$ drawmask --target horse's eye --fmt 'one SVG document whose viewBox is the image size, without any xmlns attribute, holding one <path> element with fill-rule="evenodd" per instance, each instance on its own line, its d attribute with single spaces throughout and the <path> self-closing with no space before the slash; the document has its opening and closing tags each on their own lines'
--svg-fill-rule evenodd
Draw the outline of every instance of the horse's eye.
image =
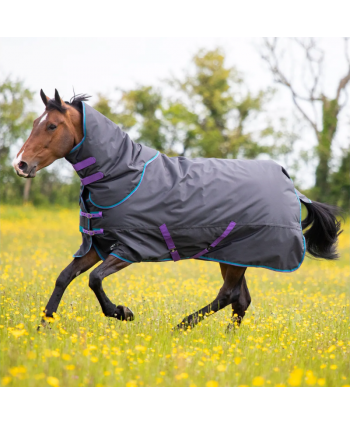
<svg viewBox="0 0 350 424">
<path fill-rule="evenodd" d="M 48 127 L 48 129 L 53 130 L 54 130 L 58 127 L 56 125 L 52 124 L 51 123 Z"/>
</svg>

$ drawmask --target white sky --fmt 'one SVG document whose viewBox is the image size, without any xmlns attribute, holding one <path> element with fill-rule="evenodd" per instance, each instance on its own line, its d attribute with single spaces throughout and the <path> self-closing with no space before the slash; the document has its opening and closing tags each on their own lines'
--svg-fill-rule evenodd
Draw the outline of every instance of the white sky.
<svg viewBox="0 0 350 424">
<path fill-rule="evenodd" d="M 68 99 L 73 95 L 73 86 L 76 93 L 87 93 L 94 96 L 92 102 L 96 99 L 96 93 L 100 92 L 112 96 L 115 88 L 132 89 L 136 83 L 158 85 L 161 80 L 173 75 L 182 76 L 183 70 L 188 69 L 191 58 L 201 48 L 223 47 L 227 58 L 227 65 L 235 66 L 243 73 L 248 86 L 253 92 L 273 85 L 273 80 L 265 64 L 260 57 L 257 46 L 262 43 L 260 38 L 195 38 L 191 37 L 177 38 L 168 37 L 156 38 L 142 38 L 0 38 L 0 79 L 8 75 L 23 79 L 28 87 L 36 92 L 36 107 L 39 113 L 43 108 L 39 94 L 41 87 L 50 98 L 56 87 L 63 99 Z M 338 81 L 345 73 L 345 65 L 342 40 L 338 38 L 326 38 L 320 40 L 326 54 L 324 81 L 323 89 L 327 95 L 334 95 Z M 296 124 L 295 116 L 290 95 L 286 89 L 280 88 L 269 108 L 269 114 L 285 117 L 290 128 Z M 335 152 L 349 143 L 349 114 L 346 110 L 342 115 L 341 123 L 336 142 Z M 293 59 L 286 63 L 286 70 L 292 74 L 301 88 L 302 73 L 297 73 L 301 63 L 301 56 L 289 49 L 285 54 Z M 306 128 L 302 133 L 301 145 L 312 148 L 315 144 L 314 134 Z M 313 169 L 303 169 L 302 186 L 310 186 L 313 182 Z"/>
</svg>

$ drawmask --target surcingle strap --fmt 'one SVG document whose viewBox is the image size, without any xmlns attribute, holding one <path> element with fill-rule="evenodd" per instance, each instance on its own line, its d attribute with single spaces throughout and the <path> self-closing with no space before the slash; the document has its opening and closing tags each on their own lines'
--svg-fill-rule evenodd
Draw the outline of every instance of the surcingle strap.
<svg viewBox="0 0 350 424">
<path fill-rule="evenodd" d="M 80 228 L 79 226 L 80 232 L 87 234 L 91 236 L 93 236 L 97 234 L 103 234 L 104 230 L 102 228 L 100 229 L 91 230 L 87 230 L 84 228 L 80 226 Z"/>
<path fill-rule="evenodd" d="M 95 157 L 90 157 L 86 159 L 73 165 L 73 167 L 77 172 L 97 162 Z"/>
<path fill-rule="evenodd" d="M 178 261 L 181 260 L 180 256 L 177 250 L 173 240 L 166 226 L 166 224 L 164 224 L 159 227 L 167 246 L 174 261 Z"/>
<path fill-rule="evenodd" d="M 85 186 L 92 183 L 97 181 L 103 178 L 104 176 L 105 175 L 101 172 L 97 172 L 97 173 L 91 175 L 85 178 L 81 179 L 82 184 Z"/>
<path fill-rule="evenodd" d="M 102 211 L 96 212 L 86 213 L 82 211 L 80 211 L 80 216 L 83 216 L 89 219 L 94 218 L 98 218 L 102 217 Z"/>
<path fill-rule="evenodd" d="M 224 238 L 228 236 L 231 231 L 232 231 L 236 224 L 235 222 L 231 221 L 230 223 L 223 233 L 212 243 L 211 243 L 209 247 L 203 250 L 192 257 L 191 259 L 196 259 L 203 255 L 207 253 L 214 247 L 221 242 Z"/>
</svg>

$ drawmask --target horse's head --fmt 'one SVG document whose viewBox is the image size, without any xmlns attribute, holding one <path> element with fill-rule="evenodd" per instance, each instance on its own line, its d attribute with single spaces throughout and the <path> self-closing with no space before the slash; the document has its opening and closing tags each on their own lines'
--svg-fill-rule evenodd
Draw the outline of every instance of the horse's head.
<svg viewBox="0 0 350 424">
<path fill-rule="evenodd" d="M 75 145 L 79 143 L 83 136 L 82 121 L 82 117 L 78 107 L 74 107 L 74 101 L 72 104 L 64 102 L 60 97 L 56 89 L 54 99 L 48 98 L 41 89 L 40 94 L 46 108 L 44 113 L 35 120 L 33 124 L 33 128 L 29 137 L 20 150 L 12 163 L 18 175 L 25 178 L 34 178 L 37 171 L 49 165 L 58 159 L 65 157 Z"/>
</svg>

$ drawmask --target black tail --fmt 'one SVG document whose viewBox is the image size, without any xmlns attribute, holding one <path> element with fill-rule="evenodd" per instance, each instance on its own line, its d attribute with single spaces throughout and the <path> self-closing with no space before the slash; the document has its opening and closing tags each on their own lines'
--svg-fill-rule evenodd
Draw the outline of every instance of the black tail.
<svg viewBox="0 0 350 424">
<path fill-rule="evenodd" d="M 337 240 L 342 231 L 340 230 L 341 222 L 337 218 L 341 212 L 340 208 L 323 203 L 316 202 L 308 203 L 303 202 L 307 208 L 308 214 L 306 218 L 302 222 L 302 230 L 308 228 L 304 233 L 306 244 L 307 252 L 316 258 L 320 258 L 332 260 L 340 258 L 337 252 Z"/>
</svg>

